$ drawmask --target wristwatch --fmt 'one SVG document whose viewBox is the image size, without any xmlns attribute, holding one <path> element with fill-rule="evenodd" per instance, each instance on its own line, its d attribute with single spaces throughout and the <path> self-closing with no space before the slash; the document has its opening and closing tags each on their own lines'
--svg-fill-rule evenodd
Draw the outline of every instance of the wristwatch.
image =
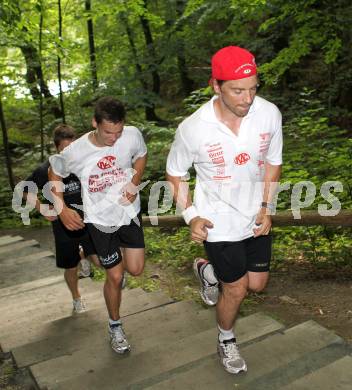
<svg viewBox="0 0 352 390">
<path fill-rule="evenodd" d="M 275 204 L 266 202 L 262 202 L 261 205 L 262 208 L 266 208 L 270 210 L 271 212 L 275 212 L 276 209 Z"/>
</svg>

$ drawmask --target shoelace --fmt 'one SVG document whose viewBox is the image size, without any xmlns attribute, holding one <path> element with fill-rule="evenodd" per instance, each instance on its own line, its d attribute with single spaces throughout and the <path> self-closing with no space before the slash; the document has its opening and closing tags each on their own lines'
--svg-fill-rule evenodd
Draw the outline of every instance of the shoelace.
<svg viewBox="0 0 352 390">
<path fill-rule="evenodd" d="M 226 356 L 235 358 L 236 359 L 242 358 L 241 357 L 238 348 L 236 344 L 237 343 L 224 343 L 224 348 Z"/>
<path fill-rule="evenodd" d="M 123 329 L 121 325 L 117 326 L 115 326 L 112 328 L 111 329 L 113 333 L 115 338 L 116 338 L 118 342 L 120 342 L 124 341 L 125 337 L 125 334 Z"/>
<path fill-rule="evenodd" d="M 218 282 L 212 283 L 211 283 L 205 278 L 204 273 L 204 269 L 202 270 L 203 269 L 199 270 L 200 275 L 201 277 L 202 283 L 205 288 L 209 288 L 213 287 L 213 288 L 218 286 Z"/>
</svg>

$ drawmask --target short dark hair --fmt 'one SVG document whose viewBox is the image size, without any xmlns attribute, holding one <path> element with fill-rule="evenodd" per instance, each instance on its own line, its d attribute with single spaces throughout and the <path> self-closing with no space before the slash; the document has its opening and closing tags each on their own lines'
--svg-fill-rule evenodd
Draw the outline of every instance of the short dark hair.
<svg viewBox="0 0 352 390">
<path fill-rule="evenodd" d="M 106 96 L 101 98 L 97 101 L 95 106 L 94 117 L 97 123 L 100 124 L 104 120 L 114 123 L 120 122 L 124 120 L 126 115 L 125 108 L 122 102 L 110 96 Z"/>
<path fill-rule="evenodd" d="M 59 124 L 61 125 L 56 126 L 53 132 L 53 140 L 56 147 L 58 147 L 61 141 L 64 140 L 73 140 L 76 136 L 75 130 L 70 126 L 66 124 Z"/>
<path fill-rule="evenodd" d="M 223 84 L 224 84 L 225 80 L 216 80 L 220 88 Z"/>
</svg>

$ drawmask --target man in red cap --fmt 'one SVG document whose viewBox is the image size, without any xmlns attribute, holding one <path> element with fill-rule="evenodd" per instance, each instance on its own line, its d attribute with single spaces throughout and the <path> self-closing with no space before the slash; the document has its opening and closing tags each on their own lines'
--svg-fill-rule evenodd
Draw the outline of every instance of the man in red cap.
<svg viewBox="0 0 352 390">
<path fill-rule="evenodd" d="M 179 125 L 167 160 L 167 178 L 174 188 L 174 196 L 186 222 L 190 225 L 192 241 L 204 244 L 209 261 L 199 258 L 194 261 L 194 271 L 201 284 L 201 297 L 207 305 L 216 305 L 218 328 L 218 350 L 222 364 L 227 372 L 236 374 L 247 370 L 247 366 L 239 352 L 233 328 L 240 306 L 248 291 L 261 292 L 267 284 L 271 254 L 271 213 L 276 209 L 272 202 L 275 186 L 280 176 L 282 160 L 282 140 L 281 113 L 275 105 L 256 95 L 258 85 L 257 70 L 254 56 L 248 50 L 235 46 L 228 46 L 218 51 L 212 58 L 212 77 L 211 82 L 215 96 Z M 192 204 L 185 177 L 192 164 L 196 171 L 196 185 Z"/>
</svg>

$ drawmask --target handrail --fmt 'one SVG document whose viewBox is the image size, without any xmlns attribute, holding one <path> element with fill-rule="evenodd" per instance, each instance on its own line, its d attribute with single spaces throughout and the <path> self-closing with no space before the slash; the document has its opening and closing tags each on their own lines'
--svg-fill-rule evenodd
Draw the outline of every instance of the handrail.
<svg viewBox="0 0 352 390">
<path fill-rule="evenodd" d="M 317 211 L 309 210 L 300 210 L 301 219 L 295 219 L 291 211 L 286 211 L 278 212 L 272 216 L 273 226 L 330 226 L 335 227 L 339 226 L 344 227 L 352 227 L 352 209 L 346 209 L 341 211 L 335 216 L 321 216 Z M 164 215 L 156 217 L 143 216 L 143 227 L 182 227 L 187 226 L 181 216 L 169 215 Z M 150 217 L 155 224 L 151 222 Z"/>
</svg>

